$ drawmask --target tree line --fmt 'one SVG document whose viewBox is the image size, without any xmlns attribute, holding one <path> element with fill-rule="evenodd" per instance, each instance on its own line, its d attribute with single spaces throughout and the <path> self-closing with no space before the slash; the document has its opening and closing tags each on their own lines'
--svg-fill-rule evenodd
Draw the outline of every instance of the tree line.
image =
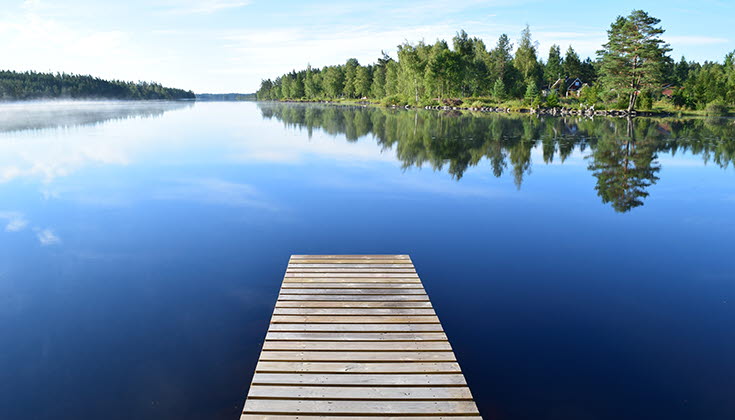
<svg viewBox="0 0 735 420">
<path fill-rule="evenodd" d="M 66 98 L 75 99 L 109 99 L 132 100 L 162 100 L 195 99 L 193 91 L 165 87 L 158 83 L 140 82 L 127 82 L 116 80 L 110 81 L 87 75 L 81 75 L 61 73 L 51 73 L 0 71 L 0 100 L 24 100 Z"/>
<path fill-rule="evenodd" d="M 374 64 L 362 65 L 352 57 L 345 64 L 295 70 L 272 79 L 263 80 L 257 94 L 258 100 L 306 100 L 363 99 L 380 100 L 387 105 L 403 105 L 426 106 L 452 103 L 450 98 L 489 100 L 496 104 L 515 101 L 534 106 L 557 106 L 561 101 L 586 106 L 610 107 L 626 109 L 650 109 L 654 101 L 662 100 L 673 106 L 692 109 L 703 109 L 709 105 L 726 109 L 735 104 L 735 52 L 727 54 L 723 63 L 706 61 L 702 64 L 684 59 L 676 62 L 668 55 L 670 48 L 660 37 L 664 33 L 659 20 L 640 10 L 635 10 L 629 16 L 617 18 L 608 31 L 608 42 L 602 46 L 594 60 L 588 57 L 583 60 L 571 45 L 563 53 L 560 45 L 552 45 L 545 59 L 541 58 L 528 26 L 523 30 L 516 48 L 505 33 L 489 48 L 484 41 L 461 30 L 451 41 L 437 40 L 434 44 L 405 42 L 398 46 L 396 59 L 384 53 Z M 582 88 L 569 95 L 570 87 L 578 79 Z"/>
<path fill-rule="evenodd" d="M 348 106 L 298 106 L 275 103 L 260 103 L 259 107 L 264 118 L 274 118 L 289 126 L 306 130 L 309 135 L 316 129 L 335 135 L 344 135 L 349 142 L 371 135 L 384 149 L 392 149 L 405 168 L 429 166 L 436 170 L 444 170 L 459 181 L 469 167 L 484 165 L 496 177 L 510 175 L 519 189 L 525 177 L 531 173 L 533 148 L 540 147 L 543 162 L 565 161 L 576 150 L 585 153 L 590 171 L 596 180 L 595 188 L 601 200 L 620 212 L 626 212 L 644 204 L 649 188 L 657 182 L 660 169 L 658 153 L 689 153 L 700 156 L 703 161 L 716 164 L 723 169 L 735 164 L 735 142 L 730 141 L 735 135 L 735 126 L 724 119 L 715 118 L 699 119 L 613 119 L 605 120 L 573 117 L 557 118 L 529 117 L 522 114 L 484 114 L 479 118 L 470 112 L 444 111 L 437 113 L 420 110 L 407 111 L 400 109 Z"/>
</svg>

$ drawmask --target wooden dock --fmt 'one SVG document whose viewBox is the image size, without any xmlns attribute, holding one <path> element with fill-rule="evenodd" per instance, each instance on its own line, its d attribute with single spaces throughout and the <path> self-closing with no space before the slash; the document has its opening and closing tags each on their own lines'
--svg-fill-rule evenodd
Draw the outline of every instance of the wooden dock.
<svg viewBox="0 0 735 420">
<path fill-rule="evenodd" d="M 293 255 L 290 260 L 244 408 L 241 420 L 260 419 L 332 419 L 421 418 L 481 419 L 458 363 L 437 316 L 408 255 Z"/>
</svg>

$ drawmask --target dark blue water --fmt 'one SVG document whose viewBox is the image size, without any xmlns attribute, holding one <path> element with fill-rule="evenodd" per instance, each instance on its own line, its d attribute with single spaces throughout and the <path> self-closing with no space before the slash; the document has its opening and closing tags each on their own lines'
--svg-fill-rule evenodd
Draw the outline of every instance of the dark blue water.
<svg viewBox="0 0 735 420">
<path fill-rule="evenodd" d="M 564 120 L 527 117 L 240 103 L 117 103 L 0 105 L 0 419 L 238 419 L 290 253 L 409 253 L 441 318 L 483 416 L 494 419 L 735 419 L 735 168 L 735 126 L 732 120 Z"/>
</svg>

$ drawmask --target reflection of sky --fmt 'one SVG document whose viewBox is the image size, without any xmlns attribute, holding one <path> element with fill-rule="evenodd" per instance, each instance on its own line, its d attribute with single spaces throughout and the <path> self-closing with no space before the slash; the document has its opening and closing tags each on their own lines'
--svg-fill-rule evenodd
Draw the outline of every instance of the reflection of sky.
<svg viewBox="0 0 735 420">
<path fill-rule="evenodd" d="M 59 413 L 57 401 L 66 401 L 68 418 L 98 418 L 112 406 L 121 407 L 118 418 L 235 418 L 253 365 L 289 253 L 411 253 L 481 405 L 528 418 L 573 405 L 614 418 L 631 418 L 631 413 L 672 418 L 701 418 L 702 413 L 722 414 L 735 371 L 725 363 L 735 351 L 731 325 L 735 292 L 731 263 L 735 188 L 732 168 L 725 170 L 687 154 L 659 155 L 662 169 L 643 206 L 621 215 L 599 201 L 585 152 L 575 152 L 562 164 L 544 165 L 540 149 L 533 150 L 531 171 L 518 191 L 509 172 L 495 179 L 488 161 L 468 169 L 460 182 L 428 167 L 403 169 L 393 150 L 383 150 L 369 137 L 352 143 L 316 130 L 311 137 L 274 119 L 262 120 L 256 105 L 248 103 L 209 103 L 167 112 L 160 117 L 113 120 L 101 124 L 0 133 L 0 332 L 14 344 L 0 358 L 15 367 L 0 388 L 0 408 L 10 395 L 17 409 L 42 406 L 39 418 L 52 418 Z M 49 399 L 29 391 L 43 375 Z M 654 389 L 658 399 L 648 404 L 637 397 Z M 693 403 L 685 409 L 676 404 L 683 395 Z"/>
</svg>

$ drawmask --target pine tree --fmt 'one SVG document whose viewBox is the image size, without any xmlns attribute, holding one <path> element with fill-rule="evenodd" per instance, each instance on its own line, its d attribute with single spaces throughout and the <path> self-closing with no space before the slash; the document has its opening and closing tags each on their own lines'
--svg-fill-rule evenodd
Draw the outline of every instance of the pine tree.
<svg viewBox="0 0 735 420">
<path fill-rule="evenodd" d="M 493 97 L 498 101 L 502 101 L 506 99 L 507 95 L 506 88 L 502 78 L 497 78 L 493 86 Z"/>
<path fill-rule="evenodd" d="M 544 77 L 547 84 L 551 85 L 563 76 L 563 60 L 561 56 L 560 47 L 557 45 L 552 45 L 549 51 L 548 59 L 544 68 Z"/>
<path fill-rule="evenodd" d="M 581 77 L 581 62 L 579 56 L 570 44 L 567 50 L 563 65 L 564 71 L 564 76 L 568 78 L 577 78 Z"/>
<path fill-rule="evenodd" d="M 666 54 L 670 51 L 669 45 L 659 38 L 665 31 L 659 26 L 660 20 L 641 10 L 634 10 L 628 17 L 619 16 L 608 31 L 608 41 L 598 53 L 601 63 L 601 70 L 602 80 L 605 85 L 628 97 L 628 112 L 634 111 L 637 98 L 641 90 L 657 85 L 662 79 L 661 66 L 666 60 L 670 60 Z"/>
<path fill-rule="evenodd" d="M 530 80 L 527 84 L 527 86 L 524 97 L 525 102 L 530 105 L 537 101 L 539 99 L 540 95 L 537 85 L 534 81 Z"/>
</svg>

